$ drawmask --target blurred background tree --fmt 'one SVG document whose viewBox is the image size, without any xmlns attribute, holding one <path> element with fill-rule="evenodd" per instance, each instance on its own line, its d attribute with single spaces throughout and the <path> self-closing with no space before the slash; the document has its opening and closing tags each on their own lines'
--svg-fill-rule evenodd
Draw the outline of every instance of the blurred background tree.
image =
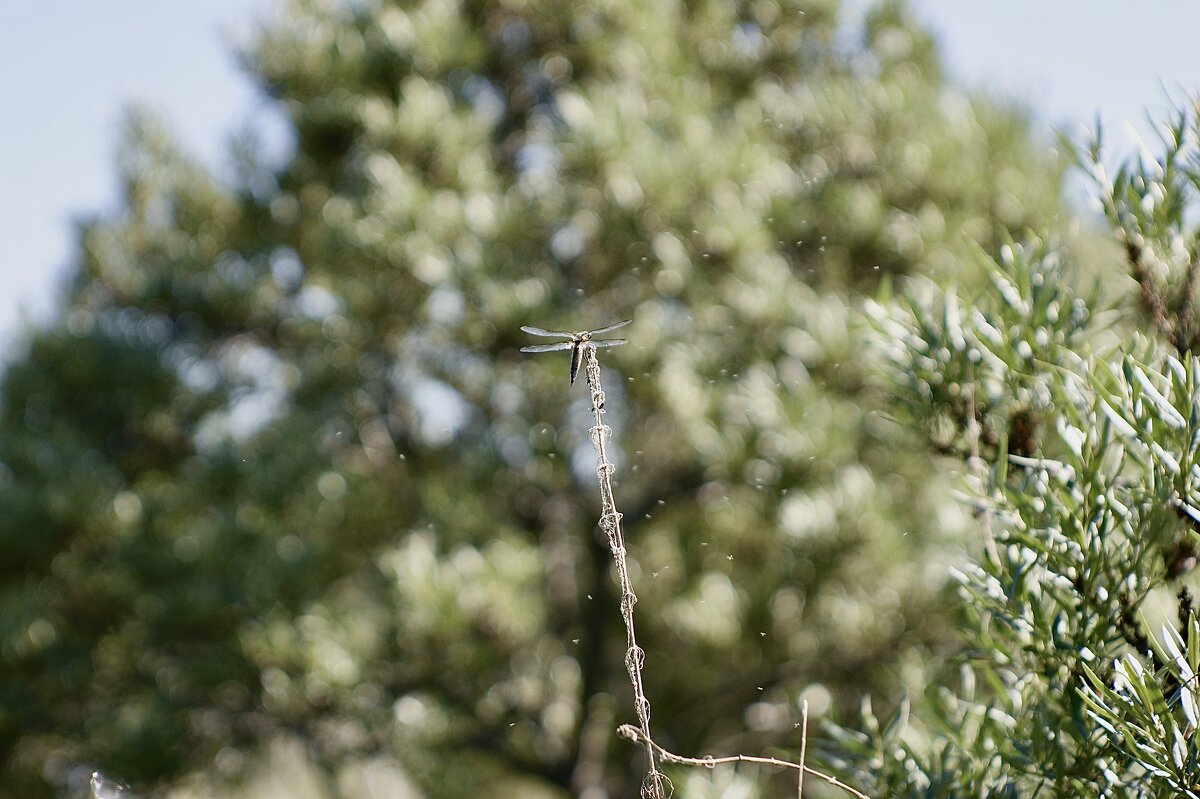
<svg viewBox="0 0 1200 799">
<path fill-rule="evenodd" d="M 566 361 L 519 356 L 525 322 L 572 330 L 632 316 L 628 346 L 603 354 L 618 458 L 617 495 L 626 518 L 656 737 L 683 754 L 794 748 L 802 698 L 822 717 L 852 719 L 865 696 L 885 707 L 929 680 L 955 643 L 945 577 L 966 519 L 918 439 L 877 413 L 852 308 L 892 277 L 926 273 L 970 287 L 983 279 L 970 259 L 1030 226 L 1072 235 L 1058 190 L 1065 162 L 1034 136 L 1020 112 L 948 89 L 930 39 L 899 3 L 881 3 L 853 30 L 839 20 L 838 2 L 586 2 L 544 7 L 522 2 L 297 2 L 285 6 L 244 56 L 249 72 L 287 113 L 293 144 L 283 155 L 244 139 L 232 184 L 204 173 L 149 114 L 131 114 L 120 160 L 123 207 L 80 228 L 77 271 L 62 311 L 5 370 L 0 426 L 0 782 L 17 797 L 62 796 L 96 765 L 144 787 L 181 785 L 226 796 L 270 741 L 294 742 L 328 794 L 357 795 L 351 765 L 386 762 L 426 797 L 632 795 L 641 777 L 640 755 L 611 734 L 632 715 L 622 662 L 624 646 L 605 544 L 596 535 L 597 506 L 583 392 L 566 386 Z"/>
</svg>

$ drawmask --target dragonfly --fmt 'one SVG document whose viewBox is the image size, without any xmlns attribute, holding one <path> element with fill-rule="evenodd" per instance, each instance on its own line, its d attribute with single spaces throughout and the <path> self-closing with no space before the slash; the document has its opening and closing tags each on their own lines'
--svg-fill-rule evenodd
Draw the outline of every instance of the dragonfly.
<svg viewBox="0 0 1200 799">
<path fill-rule="evenodd" d="M 630 324 L 632 320 L 625 320 L 598 329 L 573 332 L 553 331 L 534 326 L 522 326 L 520 330 L 533 335 L 551 337 L 562 337 L 570 340 L 561 342 L 528 346 L 521 348 L 521 352 L 534 353 L 568 350 L 572 351 L 570 374 L 570 384 L 574 384 L 581 365 L 585 348 L 589 346 L 598 348 L 616 346 L 627 343 L 626 339 L 593 340 L 593 336 L 609 332 Z"/>
</svg>

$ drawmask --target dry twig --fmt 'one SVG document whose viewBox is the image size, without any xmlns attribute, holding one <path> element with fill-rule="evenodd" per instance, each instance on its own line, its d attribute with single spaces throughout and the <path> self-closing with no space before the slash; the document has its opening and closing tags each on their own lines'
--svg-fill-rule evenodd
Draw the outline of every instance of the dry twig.
<svg viewBox="0 0 1200 799">
<path fill-rule="evenodd" d="M 637 644 L 634 624 L 633 609 L 637 601 L 629 575 L 620 514 L 617 509 L 611 485 L 611 474 L 616 468 L 607 458 L 607 443 L 612 431 L 603 421 L 605 397 L 600 379 L 600 369 L 594 345 L 585 344 L 586 374 L 591 396 L 595 425 L 588 431 L 598 457 L 597 474 L 600 487 L 602 508 L 600 526 L 606 535 L 617 569 L 621 595 L 620 602 L 621 612 L 626 631 L 627 645 L 625 662 L 634 693 L 635 710 L 645 744 L 648 760 L 648 772 L 640 793 L 648 799 L 664 799 L 666 787 L 671 783 L 659 769 L 650 730 L 650 703 L 645 694 L 642 676 L 645 652 Z"/>
<path fill-rule="evenodd" d="M 792 769 L 811 775 L 845 791 L 858 799 L 869 799 L 869 797 L 834 777 L 808 766 L 776 758 L 744 755 L 735 755 L 719 757 L 707 756 L 701 758 L 687 757 L 670 752 L 655 742 L 646 740 L 635 726 L 626 724 L 618 727 L 617 734 L 636 743 L 646 744 L 652 748 L 662 761 L 682 765 L 711 768 L 721 764 L 736 763 L 750 763 L 775 766 Z"/>
<path fill-rule="evenodd" d="M 711 768 L 719 764 L 742 762 L 796 769 L 798 797 L 802 798 L 805 773 L 846 791 L 857 799 L 870 799 L 865 795 L 833 777 L 806 765 L 808 711 L 807 702 L 802 706 L 801 763 L 795 763 L 776 758 L 741 755 L 719 757 L 689 758 L 669 752 L 654 741 L 650 729 L 650 703 L 645 693 L 642 674 L 645 654 L 637 643 L 633 611 L 637 598 L 630 579 L 620 513 L 617 509 L 611 483 L 615 465 L 608 459 L 607 444 L 612 431 L 604 422 L 605 399 L 595 345 L 586 340 L 576 344 L 582 348 L 594 419 L 589 435 L 598 455 L 597 474 L 600 487 L 602 512 L 599 523 L 607 538 L 616 567 L 621 596 L 620 609 L 626 632 L 626 666 L 633 691 L 638 725 L 620 725 L 617 734 L 644 747 L 648 758 L 647 774 L 640 793 L 644 799 L 668 799 L 674 786 L 660 768 L 660 763 L 669 762 L 675 764 Z"/>
</svg>

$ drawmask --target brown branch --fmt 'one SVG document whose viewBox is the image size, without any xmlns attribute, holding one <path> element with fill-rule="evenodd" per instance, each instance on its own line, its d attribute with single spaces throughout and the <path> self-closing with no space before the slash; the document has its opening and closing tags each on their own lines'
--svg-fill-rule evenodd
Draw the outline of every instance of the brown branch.
<svg viewBox="0 0 1200 799">
<path fill-rule="evenodd" d="M 1184 585 L 1180 587 L 1177 595 L 1178 603 L 1178 617 L 1180 625 L 1178 629 L 1183 640 L 1187 640 L 1188 631 L 1187 630 L 1191 616 L 1195 614 L 1195 606 L 1194 599 L 1188 586 Z"/>
<path fill-rule="evenodd" d="M 579 742 L 570 784 L 574 796 L 604 795 L 603 787 L 605 762 L 608 754 L 609 734 L 614 714 L 614 702 L 610 693 L 596 693 L 586 700 L 584 719 L 579 732 Z"/>
<path fill-rule="evenodd" d="M 771 757 L 760 757 L 744 755 L 736 755 L 719 757 L 707 756 L 701 758 L 685 757 L 668 751 L 655 742 L 644 737 L 636 727 L 626 724 L 619 727 L 617 731 L 618 735 L 639 744 L 645 745 L 653 749 L 662 761 L 680 765 L 710 768 L 723 764 L 734 763 L 749 763 L 775 766 L 792 769 L 821 779 L 833 786 L 842 789 L 858 799 L 870 799 L 869 797 L 832 776 L 808 766 Z"/>
<path fill-rule="evenodd" d="M 1140 286 L 1142 304 L 1160 333 L 1173 342 L 1175 334 L 1175 326 L 1168 317 L 1167 304 L 1163 295 L 1154 282 L 1153 276 L 1143 261 L 1144 249 L 1127 236 L 1124 243 L 1132 275 Z"/>
<path fill-rule="evenodd" d="M 1190 350 L 1192 342 L 1188 340 L 1188 334 L 1192 327 L 1194 319 L 1194 305 L 1198 274 L 1200 270 L 1200 263 L 1193 248 L 1189 260 L 1184 282 L 1179 299 L 1175 335 L 1173 341 L 1177 353 L 1182 356 Z"/>
<path fill-rule="evenodd" d="M 611 727 L 614 713 L 611 694 L 602 689 L 609 659 L 609 643 L 610 629 L 608 611 L 611 599 L 607 570 L 608 558 L 603 543 L 595 536 L 588 536 L 586 543 L 589 570 L 587 595 L 590 599 L 580 608 L 578 621 L 582 623 L 582 647 L 578 657 L 580 676 L 578 688 L 578 701 L 581 709 L 576 726 L 576 738 L 579 743 L 575 752 L 571 786 L 575 795 L 584 795 L 590 788 L 602 785 L 604 760 L 607 753 L 607 732 Z"/>
</svg>

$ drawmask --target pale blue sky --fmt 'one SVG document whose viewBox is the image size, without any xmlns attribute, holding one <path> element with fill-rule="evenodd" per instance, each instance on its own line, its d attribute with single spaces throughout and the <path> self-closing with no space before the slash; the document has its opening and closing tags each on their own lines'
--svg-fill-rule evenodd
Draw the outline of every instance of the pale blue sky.
<svg viewBox="0 0 1200 799">
<path fill-rule="evenodd" d="M 1145 120 L 1147 110 L 1160 119 L 1187 95 L 1200 89 L 1200 61 L 1196 49 L 1196 33 L 1200 28 L 1200 3 L 1175 0 L 1143 0 L 1134 4 L 1123 0 L 1008 0 L 1002 3 L 971 0 L 912 0 L 919 16 L 935 30 L 944 58 L 959 84 L 997 89 L 1036 110 L 1044 124 L 1067 128 L 1092 123 L 1098 111 L 1114 146 L 1130 149 L 1134 143 L 1126 128 L 1131 123 L 1144 135 L 1150 130 Z"/>
<path fill-rule="evenodd" d="M 5 81 L 6 124 L 0 126 L 0 239 L 5 257 L 0 266 L 0 347 L 19 329 L 23 313 L 36 319 L 48 315 L 56 287 L 73 258 L 72 218 L 110 209 L 115 197 L 113 154 L 122 107 L 134 101 L 157 109 L 189 150 L 214 168 L 222 168 L 229 136 L 248 119 L 269 120 L 271 112 L 236 65 L 228 39 L 274 8 L 274 0 L 207 0 L 189 3 L 158 0 L 47 0 L 25 3 L 12 0 L 0 6 L 0 72 Z M 1106 0 L 978 2 L 974 0 L 913 0 L 918 12 L 936 31 L 951 73 L 963 84 L 989 87 L 1029 104 L 1044 124 L 1078 130 L 1100 111 L 1113 145 L 1130 150 L 1129 124 L 1145 132 L 1144 109 L 1160 113 L 1169 108 L 1168 93 L 1177 100 L 1200 85 L 1200 57 L 1195 55 L 1195 34 L 1200 28 L 1200 4 L 1149 0 L 1136 4 Z"/>
<path fill-rule="evenodd" d="M 0 342 L 7 342 L 19 327 L 23 308 L 34 318 L 46 318 L 61 279 L 73 259 L 74 237 L 71 219 L 112 208 L 116 195 L 115 151 L 122 111 L 130 103 L 144 103 L 160 112 L 187 148 L 208 165 L 221 166 L 229 137 L 252 115 L 270 113 L 237 64 L 230 41 L 275 6 L 271 0 L 205 0 L 196 3 L 171 0 L 42 0 L 35 2 L 0 0 L 0 65 L 7 122 L 0 126 L 0 253 Z"/>
</svg>

